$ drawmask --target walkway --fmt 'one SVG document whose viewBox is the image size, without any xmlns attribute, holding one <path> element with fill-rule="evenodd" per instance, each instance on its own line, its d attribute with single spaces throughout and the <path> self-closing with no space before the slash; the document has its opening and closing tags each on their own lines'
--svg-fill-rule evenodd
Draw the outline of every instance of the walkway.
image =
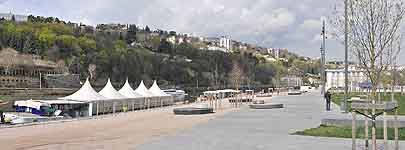
<svg viewBox="0 0 405 150">
<path fill-rule="evenodd" d="M 275 97 L 272 101 L 276 103 L 285 103 L 285 109 L 265 110 L 251 110 L 246 107 L 237 112 L 229 113 L 223 116 L 210 121 L 179 132 L 173 136 L 168 136 L 148 142 L 135 148 L 141 150 L 158 150 L 162 149 L 181 150 L 224 150 L 228 149 L 237 150 L 254 150 L 268 149 L 287 150 L 336 150 L 351 149 L 351 139 L 328 138 L 318 137 L 313 137 L 290 135 L 291 133 L 308 128 L 313 128 L 319 126 L 321 118 L 325 115 L 324 108 L 324 102 L 319 93 L 308 93 L 301 96 L 295 96 Z M 359 146 L 364 142 L 358 141 Z M 405 146 L 405 142 L 400 144 Z M 400 149 L 405 149 L 405 147 L 401 147 Z M 328 115 L 332 115 L 330 111 Z M 338 114 L 338 111 L 333 112 Z"/>
</svg>

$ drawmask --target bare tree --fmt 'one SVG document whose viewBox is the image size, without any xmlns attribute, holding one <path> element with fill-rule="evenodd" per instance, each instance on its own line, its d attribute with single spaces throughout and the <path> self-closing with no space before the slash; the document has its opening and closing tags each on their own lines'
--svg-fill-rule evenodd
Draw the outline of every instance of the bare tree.
<svg viewBox="0 0 405 150">
<path fill-rule="evenodd" d="M 238 62 L 234 62 L 233 65 L 233 67 L 229 75 L 230 79 L 230 81 L 232 84 L 234 88 L 239 89 L 242 81 L 243 73 L 241 68 Z"/>
<path fill-rule="evenodd" d="M 346 24 L 349 30 L 348 33 L 348 44 L 351 48 L 353 53 L 358 60 L 359 64 L 372 84 L 371 96 L 373 104 L 376 103 L 377 93 L 377 89 L 383 79 L 383 76 L 387 73 L 389 66 L 393 64 L 400 50 L 396 49 L 396 45 L 400 39 L 400 30 L 402 21 L 405 14 L 405 5 L 403 0 L 349 0 L 347 4 L 348 22 L 345 22 L 343 6 L 342 8 L 336 8 L 335 15 L 332 22 L 337 32 L 336 36 L 341 37 L 345 34 L 344 30 Z M 376 128 L 374 123 L 372 129 L 372 139 L 373 149 L 376 149 Z M 377 110 L 373 107 L 371 116 L 375 116 Z"/>
<path fill-rule="evenodd" d="M 405 6 L 403 0 L 350 0 L 348 4 L 348 24 L 349 30 L 348 34 L 349 38 L 349 44 L 361 67 L 364 70 L 372 85 L 372 95 L 375 100 L 378 85 L 381 84 L 382 75 L 387 72 L 392 61 L 399 52 L 394 46 L 399 39 L 399 34 L 401 25 L 405 12 Z M 344 34 L 344 27 L 345 23 L 344 20 L 343 9 L 336 7 L 334 18 L 332 21 L 336 32 L 335 36 L 342 37 Z"/>
<path fill-rule="evenodd" d="M 233 64 L 233 67 L 229 75 L 231 84 L 233 85 L 233 87 L 237 89 L 238 91 L 240 87 L 243 79 L 243 72 L 242 68 L 241 68 L 239 63 L 235 61 Z M 242 99 L 238 99 L 236 95 L 236 97 L 235 102 L 236 106 L 240 106 L 241 100 Z"/>
<path fill-rule="evenodd" d="M 90 79 L 93 79 L 94 75 L 95 77 L 96 71 L 96 65 L 94 64 L 90 64 L 88 68 L 89 73 L 90 75 Z"/>
</svg>

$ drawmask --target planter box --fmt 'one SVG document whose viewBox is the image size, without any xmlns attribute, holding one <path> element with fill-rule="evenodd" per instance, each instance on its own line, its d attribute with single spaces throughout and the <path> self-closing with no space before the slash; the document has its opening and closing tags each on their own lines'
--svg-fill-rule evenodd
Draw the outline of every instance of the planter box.
<svg viewBox="0 0 405 150">
<path fill-rule="evenodd" d="M 354 100 L 356 101 L 352 101 L 351 106 L 352 109 L 363 110 L 370 110 L 374 108 L 377 110 L 392 110 L 399 106 L 398 105 L 397 102 L 393 101 L 395 102 L 377 102 L 374 104 L 369 100 Z"/>
</svg>

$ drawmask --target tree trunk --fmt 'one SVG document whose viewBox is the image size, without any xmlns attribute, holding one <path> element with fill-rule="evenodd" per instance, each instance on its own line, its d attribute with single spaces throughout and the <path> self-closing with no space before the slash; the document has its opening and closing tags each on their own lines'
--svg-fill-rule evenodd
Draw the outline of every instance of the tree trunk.
<svg viewBox="0 0 405 150">
<path fill-rule="evenodd" d="M 376 139 L 376 130 L 375 121 L 373 118 L 372 123 L 372 150 L 376 150 L 377 146 Z M 376 99 L 377 89 L 377 88 L 375 84 L 374 84 L 372 88 L 371 99 L 372 97 L 372 104 L 375 104 L 376 102 L 375 97 Z M 376 110 L 373 106 L 372 113 L 373 117 L 374 116 L 376 112 Z"/>
<path fill-rule="evenodd" d="M 364 130 L 365 136 L 364 134 L 365 140 L 365 149 L 368 150 L 369 145 L 368 141 L 369 142 L 368 140 L 369 136 L 369 131 L 368 133 L 369 128 L 368 119 L 370 118 L 364 117 L 365 119 L 365 129 L 364 127 L 365 132 Z M 364 113 L 367 115 L 369 115 L 368 109 L 367 111 L 366 109 Z"/>
<path fill-rule="evenodd" d="M 356 120 L 357 122 L 356 117 L 356 112 L 352 111 L 352 150 L 356 150 Z"/>
<path fill-rule="evenodd" d="M 376 135 L 376 134 L 375 119 L 374 121 L 373 119 L 372 125 L 373 123 L 372 128 L 372 150 L 377 150 Z"/>
<path fill-rule="evenodd" d="M 384 142 L 383 140 L 384 144 L 384 149 L 387 150 L 388 150 L 388 138 L 387 123 L 386 112 L 384 112 L 383 115 L 383 134 Z"/>
<path fill-rule="evenodd" d="M 395 109 L 394 120 L 394 130 L 395 150 L 399 150 L 399 144 L 398 142 L 399 138 L 398 140 L 399 135 L 398 126 L 399 122 L 398 124 L 398 109 L 399 108 Z"/>
</svg>

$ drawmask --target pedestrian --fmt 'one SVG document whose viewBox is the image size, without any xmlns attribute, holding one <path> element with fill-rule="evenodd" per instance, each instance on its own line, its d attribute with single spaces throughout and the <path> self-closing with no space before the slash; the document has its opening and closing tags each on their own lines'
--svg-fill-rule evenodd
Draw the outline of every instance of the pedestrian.
<svg viewBox="0 0 405 150">
<path fill-rule="evenodd" d="M 324 97 L 326 101 L 326 111 L 330 111 L 331 110 L 330 106 L 331 102 L 331 92 L 330 94 L 329 89 L 324 95 Z"/>
<path fill-rule="evenodd" d="M 4 117 L 5 119 L 3 111 L 0 110 L 0 124 L 3 123 L 5 123 L 5 120 Z"/>
</svg>

